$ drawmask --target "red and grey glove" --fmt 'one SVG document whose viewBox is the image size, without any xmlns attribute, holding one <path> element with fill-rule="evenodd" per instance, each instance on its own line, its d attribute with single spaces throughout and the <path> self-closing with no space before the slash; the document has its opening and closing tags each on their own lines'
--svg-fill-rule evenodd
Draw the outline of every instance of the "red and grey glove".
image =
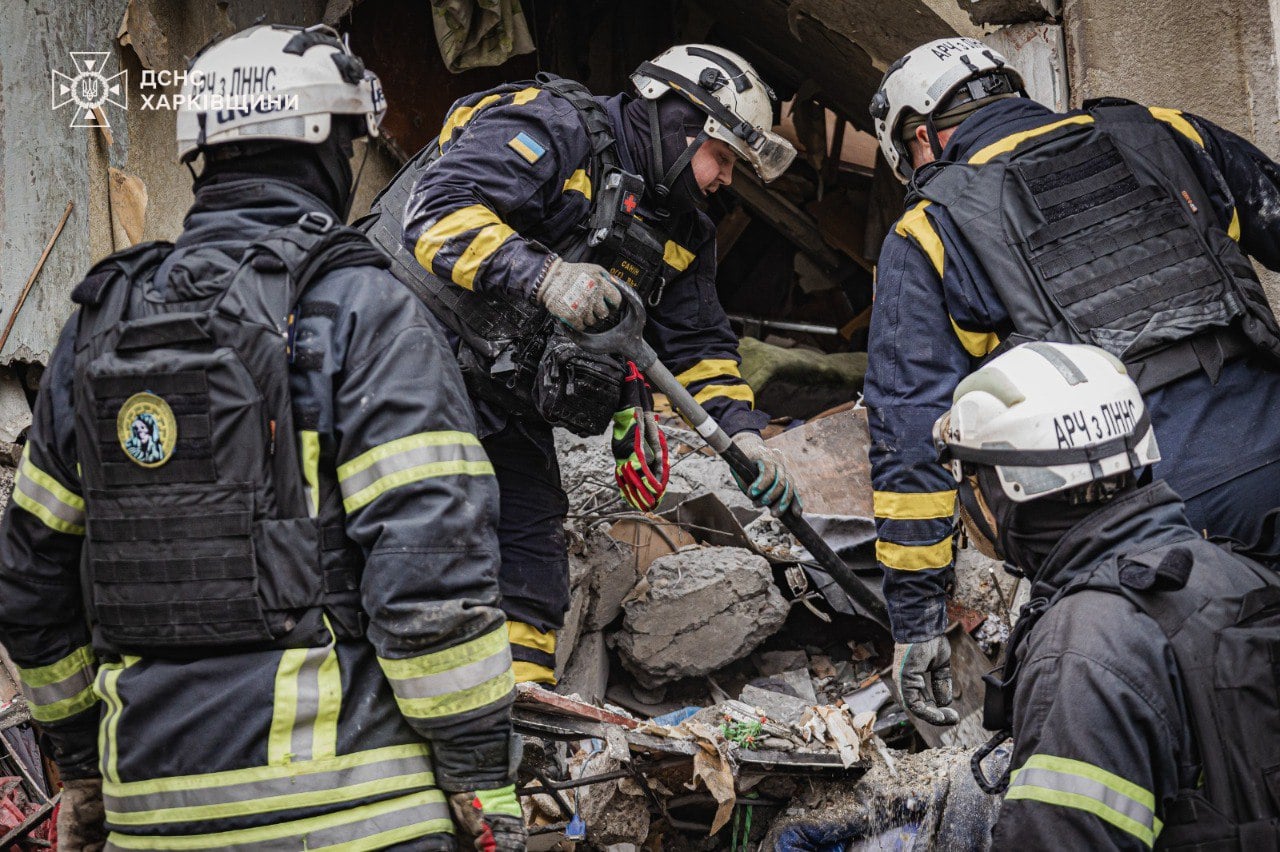
<svg viewBox="0 0 1280 852">
<path fill-rule="evenodd" d="M 477 852 L 526 852 L 527 836 L 522 810 L 515 793 L 514 784 L 497 789 L 451 794 L 449 800 L 461 850 L 473 850 Z"/>
<path fill-rule="evenodd" d="M 670 468 L 666 440 L 654 414 L 653 396 L 644 377 L 633 362 L 628 361 L 629 372 L 624 381 L 621 397 L 622 408 L 613 415 L 612 447 L 615 460 L 615 478 L 624 501 L 639 511 L 650 511 L 659 504 L 668 482 Z"/>
</svg>

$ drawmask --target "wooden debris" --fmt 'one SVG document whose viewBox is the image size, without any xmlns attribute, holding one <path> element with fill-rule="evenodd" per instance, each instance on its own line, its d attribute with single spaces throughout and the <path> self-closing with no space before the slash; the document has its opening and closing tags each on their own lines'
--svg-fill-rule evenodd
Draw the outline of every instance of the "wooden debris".
<svg viewBox="0 0 1280 852">
<path fill-rule="evenodd" d="M 43 267 L 52 249 L 55 242 L 63 230 L 73 209 L 74 201 L 68 201 L 66 208 L 57 226 L 48 241 L 41 255 L 26 282 L 11 313 L 4 330 L 0 335 L 0 353 L 2 353 L 17 316 L 23 305 L 39 273 Z"/>
</svg>

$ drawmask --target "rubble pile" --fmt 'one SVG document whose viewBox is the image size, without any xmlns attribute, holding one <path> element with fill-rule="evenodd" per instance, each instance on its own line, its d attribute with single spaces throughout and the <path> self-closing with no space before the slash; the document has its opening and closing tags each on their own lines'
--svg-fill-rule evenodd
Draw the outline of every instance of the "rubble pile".
<svg viewBox="0 0 1280 852">
<path fill-rule="evenodd" d="M 572 608 L 558 639 L 556 692 L 523 686 L 516 713 L 527 750 L 540 756 L 542 778 L 526 774 L 527 811 L 536 849 L 818 849 L 840 842 L 848 848 L 874 848 L 875 838 L 910 838 L 911 848 L 983 848 L 981 834 L 994 818 L 994 803 L 968 777 L 968 756 L 981 738 L 978 680 L 1005 644 L 1015 603 L 1012 583 L 995 564 L 967 550 L 949 609 L 962 724 L 955 729 L 933 729 L 912 721 L 898 704 L 888 681 L 893 642 L 879 625 L 858 616 L 841 589 L 815 568 L 779 519 L 750 505 L 721 461 L 675 418 L 664 418 L 673 465 L 666 498 L 653 514 L 637 513 L 616 497 L 608 437 L 585 439 L 558 432 L 557 445 L 569 509 Z M 839 470 L 849 424 L 865 423 L 865 414 L 845 408 L 846 421 L 818 420 L 770 441 L 803 476 L 802 489 L 818 506 L 809 519 L 845 561 L 876 584 L 868 473 Z"/>
</svg>

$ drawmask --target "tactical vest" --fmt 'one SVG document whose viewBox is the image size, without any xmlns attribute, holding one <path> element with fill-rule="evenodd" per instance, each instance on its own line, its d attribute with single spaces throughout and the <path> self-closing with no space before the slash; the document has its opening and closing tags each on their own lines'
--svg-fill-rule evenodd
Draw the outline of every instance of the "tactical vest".
<svg viewBox="0 0 1280 852">
<path fill-rule="evenodd" d="M 341 516 L 324 526 L 307 492 L 288 384 L 295 303 L 310 280 L 338 267 L 387 264 L 363 235 L 312 212 L 296 225 L 280 229 L 249 246 L 238 268 L 207 288 L 209 295 L 199 301 L 153 302 L 143 295 L 172 244 L 145 243 L 101 261 L 75 290 L 72 298 L 81 305 L 75 345 L 75 431 L 88 517 L 82 568 L 87 608 L 94 623 L 95 645 L 120 653 L 176 658 L 267 648 L 317 646 L 331 640 L 321 614 L 330 614 L 339 635 L 360 635 L 364 626 L 358 611 L 359 549 L 346 538 Z"/>
<path fill-rule="evenodd" d="M 1014 630 L 1002 676 L 988 675 L 984 726 L 1008 735 L 1019 668 L 1018 649 L 1041 616 L 1062 599 L 1088 589 L 1121 595 L 1157 624 L 1170 643 L 1183 687 L 1183 699 L 1198 761 L 1181 768 L 1181 789 L 1163 817 L 1164 826 L 1154 848 L 1180 852 L 1256 852 L 1280 849 L 1280 639 L 1280 574 L 1196 538 L 1106 560 L 1091 573 L 1064 586 L 1049 600 L 1031 601 Z"/>
<path fill-rule="evenodd" d="M 376 198 L 369 213 L 354 224 L 392 257 L 392 270 L 460 340 L 458 361 L 470 393 L 518 416 L 537 418 L 587 437 L 603 432 L 617 406 L 625 365 L 616 357 L 586 352 L 570 340 L 557 320 L 535 301 L 507 293 L 476 293 L 426 271 L 402 242 L 406 204 L 418 178 L 442 156 L 439 146 L 430 144 L 409 161 Z M 572 103 L 592 144 L 592 155 L 588 170 L 592 185 L 590 213 L 571 234 L 550 248 L 567 261 L 596 263 L 635 288 L 652 307 L 660 300 L 666 282 L 662 278 L 665 236 L 632 214 L 645 190 L 644 178 L 622 170 L 608 116 L 583 85 L 547 74 L 538 75 L 536 86 Z M 502 91 L 517 91 L 529 83 L 505 85 Z"/>
<path fill-rule="evenodd" d="M 976 256 L 1009 313 L 1015 332 L 1000 349 L 1032 340 L 1093 344 L 1123 359 L 1144 393 L 1203 368 L 1215 377 L 1224 359 L 1257 350 L 1280 359 L 1280 332 L 1250 262 L 1216 220 L 1209 195 L 1166 126 L 1137 104 L 1112 100 L 1091 105 L 1088 115 L 1022 141 L 1013 153 L 1002 153 L 983 164 L 940 162 L 921 170 L 911 192 L 944 207 Z"/>
</svg>

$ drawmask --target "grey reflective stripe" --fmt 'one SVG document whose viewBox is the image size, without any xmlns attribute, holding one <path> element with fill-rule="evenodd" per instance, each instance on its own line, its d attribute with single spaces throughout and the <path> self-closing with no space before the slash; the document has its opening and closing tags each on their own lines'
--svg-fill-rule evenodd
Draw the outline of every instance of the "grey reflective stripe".
<svg viewBox="0 0 1280 852">
<path fill-rule="evenodd" d="M 431 698 L 463 691 L 478 686 L 504 674 L 511 668 L 511 658 L 508 649 L 504 647 L 502 652 L 458 667 L 433 674 L 401 679 L 388 679 L 396 695 L 399 699 L 416 699 Z"/>
<path fill-rule="evenodd" d="M 346 844 L 363 849 L 382 849 L 405 841 L 436 834 L 452 834 L 453 830 L 447 804 L 439 790 L 430 790 L 312 817 L 254 827 L 201 834 L 133 835 L 117 830 L 109 835 L 107 849 L 193 850 L 198 849 L 239 850 L 290 849 L 326 849 Z"/>
<path fill-rule="evenodd" d="M 338 794 L 345 788 L 372 781 L 386 780 L 388 785 L 384 793 L 401 789 L 389 784 L 390 780 L 400 776 L 432 773 L 429 758 L 425 754 L 397 758 L 335 770 L 305 773 L 305 764 L 294 765 L 290 774 L 227 785 L 216 785 L 216 776 L 189 776 L 174 780 L 171 789 L 131 795 L 117 793 L 117 785 L 104 783 L 104 804 L 109 815 L 149 812 L 159 812 L 180 808 L 205 808 L 229 803 L 253 801 L 262 803 L 264 811 L 270 810 L 272 798 L 310 793 L 335 793 L 333 801 L 340 801 Z M 180 821 L 157 813 L 158 821 Z M 163 784 L 166 778 L 155 783 Z"/>
<path fill-rule="evenodd" d="M 307 648 L 305 659 L 297 674 L 297 696 L 294 725 L 291 734 L 291 748 L 294 760 L 308 760 L 313 758 L 312 747 L 316 724 L 320 708 L 320 668 L 330 653 L 331 647 Z"/>
<path fill-rule="evenodd" d="M 1156 814 L 1148 807 L 1098 781 L 1075 774 L 1042 768 L 1027 767 L 1019 771 L 1010 786 L 1011 790 L 1020 786 L 1033 786 L 1081 796 L 1100 802 L 1118 813 L 1155 832 Z"/>
<path fill-rule="evenodd" d="M 385 476 L 405 470 L 432 463 L 456 461 L 488 462 L 487 455 L 479 444 L 450 443 L 446 444 L 413 447 L 374 462 L 367 467 L 342 479 L 341 489 L 344 496 L 349 497 L 372 485 Z"/>
<path fill-rule="evenodd" d="M 55 517 L 69 525 L 82 527 L 85 523 L 85 511 L 69 504 L 33 479 L 29 467 L 30 463 L 24 458 L 20 464 L 15 481 L 15 489 L 45 509 Z"/>
<path fill-rule="evenodd" d="M 88 667 L 78 670 L 64 679 L 51 684 L 40 686 L 32 686 L 23 680 L 21 684 L 22 691 L 31 703 L 44 706 L 79 696 L 82 692 L 92 686 L 94 678 L 94 671 Z"/>
</svg>

